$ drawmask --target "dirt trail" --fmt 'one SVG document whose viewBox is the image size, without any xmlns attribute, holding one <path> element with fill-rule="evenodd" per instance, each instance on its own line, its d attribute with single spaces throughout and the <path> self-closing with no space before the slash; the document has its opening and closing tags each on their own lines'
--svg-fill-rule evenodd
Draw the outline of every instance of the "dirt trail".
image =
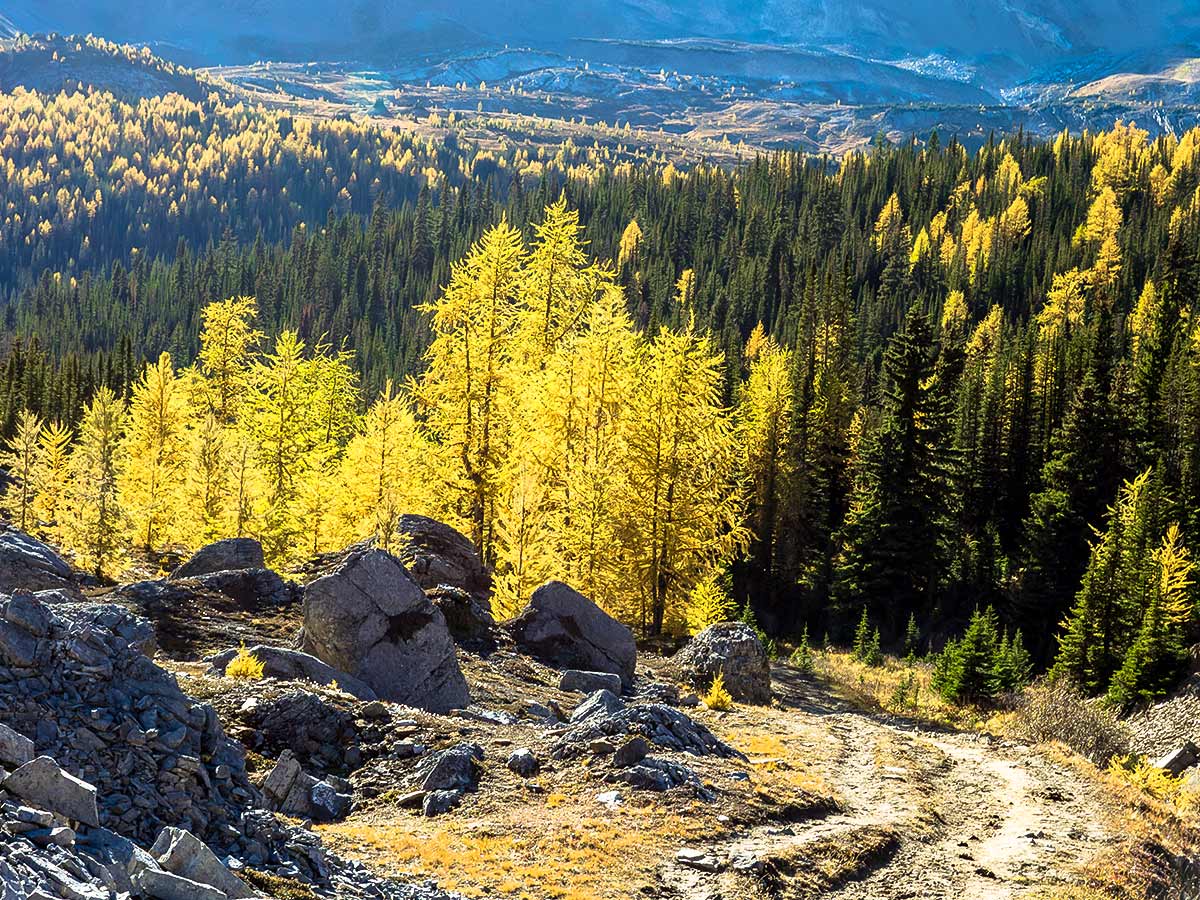
<svg viewBox="0 0 1200 900">
<path fill-rule="evenodd" d="M 723 873 L 703 873 L 668 863 L 661 874 L 669 893 L 695 900 L 756 896 L 753 880 L 733 873 L 734 863 L 744 866 L 757 860 L 773 872 L 779 860 L 801 861 L 775 884 L 777 894 L 882 900 L 886 898 L 938 898 L 969 900 L 1016 897 L 1031 886 L 1050 884 L 1065 878 L 1113 838 L 1104 827 L 1103 799 L 1074 773 L 1028 748 L 971 734 L 931 730 L 906 722 L 855 710 L 810 681 L 783 670 L 776 673 L 776 694 L 782 706 L 771 711 L 772 725 L 780 731 L 811 735 L 815 727 L 823 730 L 827 747 L 822 774 L 839 799 L 842 811 L 819 820 L 783 827 L 758 828 L 708 849 L 716 858 L 731 865 Z M 850 865 L 841 858 L 841 850 L 867 846 L 868 839 L 881 844 L 880 850 Z M 822 884 L 823 873 L 840 871 Z"/>
</svg>

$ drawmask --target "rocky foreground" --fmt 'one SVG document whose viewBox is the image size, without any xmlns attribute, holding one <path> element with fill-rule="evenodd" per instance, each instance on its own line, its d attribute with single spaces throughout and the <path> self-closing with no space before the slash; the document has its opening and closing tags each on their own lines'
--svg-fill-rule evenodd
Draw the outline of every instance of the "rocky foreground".
<svg viewBox="0 0 1200 900">
<path fill-rule="evenodd" d="M 498 765 L 531 784 L 543 767 L 604 756 L 614 798 L 624 789 L 712 800 L 714 794 L 687 759 L 737 759 L 741 755 L 685 712 L 696 697 L 638 672 L 634 636 L 568 585 L 553 582 L 536 591 L 522 616 L 498 625 L 490 613 L 488 576 L 464 538 L 442 524 L 412 517 L 406 523 L 408 538 L 396 556 L 365 544 L 313 562 L 293 582 L 263 567 L 261 548 L 249 540 L 225 541 L 202 550 L 167 578 L 107 588 L 83 583 L 50 548 L 14 530 L 0 535 L 0 898 L 148 898 L 194 900 L 249 897 L 442 898 L 436 885 L 380 877 L 324 848 L 310 823 L 338 821 L 363 803 L 386 801 L 431 817 L 449 813 L 478 788 L 484 767 Z M 770 693 L 766 654 L 749 628 L 730 625 L 701 636 L 682 659 L 677 681 L 703 686 L 721 669 L 735 698 L 761 703 Z M 504 707 L 484 683 L 470 684 L 462 669 L 486 658 L 494 665 L 559 669 L 556 699 Z M 547 740 L 536 748 L 512 746 L 501 760 L 487 758 L 480 744 L 444 733 L 445 717 L 501 728 L 520 719 L 541 723 Z M 247 640 L 265 672 L 261 682 L 221 677 L 238 652 L 229 639 Z M 208 669 L 195 679 L 178 673 L 202 656 Z M 209 703 L 187 695 L 180 679 L 207 692 Z"/>
</svg>

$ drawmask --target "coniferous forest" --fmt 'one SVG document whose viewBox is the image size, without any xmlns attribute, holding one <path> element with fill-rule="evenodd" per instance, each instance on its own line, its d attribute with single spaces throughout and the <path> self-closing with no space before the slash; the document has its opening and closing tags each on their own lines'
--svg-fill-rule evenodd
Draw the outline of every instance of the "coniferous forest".
<svg viewBox="0 0 1200 900">
<path fill-rule="evenodd" d="M 542 157 L 424 141 L 355 122 L 311 123 L 210 98 L 125 102 L 94 92 L 2 95 L 0 425 L 6 438 L 4 512 L 15 525 L 60 544 L 100 577 L 116 577 L 132 558 L 245 534 L 260 538 L 273 565 L 286 565 L 373 535 L 386 547 L 400 514 L 430 514 L 461 528 L 495 571 L 497 610 L 515 613 L 534 586 L 560 576 L 645 635 L 693 631 L 747 608 L 771 635 L 823 634 L 848 644 L 865 621 L 888 647 L 1020 643 L 1033 660 L 1125 705 L 1164 694 L 1181 673 L 1197 631 L 1192 552 L 1200 543 L 1200 132 L 1154 139 L 1131 124 L 1042 143 L 1017 133 L 971 151 L 937 134 L 832 160 L 780 152 L 738 168 L 692 167 L 567 145 Z"/>
</svg>

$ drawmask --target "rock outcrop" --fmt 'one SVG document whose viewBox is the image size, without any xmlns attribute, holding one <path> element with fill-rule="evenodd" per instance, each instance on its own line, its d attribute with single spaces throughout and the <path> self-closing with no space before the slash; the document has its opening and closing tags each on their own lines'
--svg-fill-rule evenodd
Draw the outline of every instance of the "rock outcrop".
<svg viewBox="0 0 1200 900">
<path fill-rule="evenodd" d="M 63 590 L 72 593 L 76 592 L 71 568 L 60 556 L 44 543 L 20 531 L 0 531 L 0 593 L 11 593 L 18 590 L 28 591 Z"/>
<path fill-rule="evenodd" d="M 284 751 L 262 785 L 263 793 L 268 808 L 290 816 L 310 819 L 319 822 L 335 821 L 344 817 L 351 809 L 351 796 L 347 785 L 339 779 L 319 780 L 305 772 L 291 751 Z"/>
<path fill-rule="evenodd" d="M 1189 743 L 1200 744 L 1200 675 L 1191 675 L 1169 697 L 1134 714 L 1128 721 L 1134 751 L 1157 759 Z"/>
<path fill-rule="evenodd" d="M 742 623 L 722 623 L 708 627 L 695 636 L 689 644 L 674 657 L 673 663 L 681 678 L 698 690 L 707 690 L 718 673 L 723 674 L 725 687 L 734 699 L 740 702 L 760 704 L 769 702 L 771 695 L 770 663 L 766 650 L 752 628 Z"/>
<path fill-rule="evenodd" d="M 245 640 L 248 634 L 258 639 L 254 623 L 257 619 L 274 615 L 298 602 L 299 588 L 269 569 L 245 569 L 241 570 L 224 570 L 194 577 L 149 580 L 118 587 L 110 596 L 111 600 L 129 608 L 153 623 L 162 649 L 177 658 L 194 658 Z"/>
<path fill-rule="evenodd" d="M 286 751 L 294 753 L 307 769 L 321 773 L 344 773 L 362 763 L 358 731 L 353 716 L 313 693 L 294 689 L 272 700 L 250 701 L 239 719 L 248 726 L 239 732 L 248 747 L 266 755 L 276 757 Z"/>
<path fill-rule="evenodd" d="M 165 825 L 178 825 L 206 838 L 224 833 L 256 794 L 246 778 L 241 748 L 227 739 L 212 708 L 195 702 L 181 692 L 175 678 L 153 664 L 146 654 L 154 649 L 154 633 L 146 622 L 113 605 L 56 604 L 49 607 L 31 596 L 0 597 L 0 708 L 9 727 L 35 742 L 37 754 L 50 757 L 77 778 L 100 787 L 100 824 L 135 840 L 151 842 Z"/>
<path fill-rule="evenodd" d="M 527 608 L 518 616 L 506 624 L 517 644 L 531 654 L 556 667 L 612 673 L 619 676 L 624 687 L 632 685 L 636 660 L 636 645 L 632 631 L 608 615 L 589 599 L 562 582 L 549 582 L 535 591 Z"/>
<path fill-rule="evenodd" d="M 346 556 L 334 570 L 309 583 L 304 589 L 301 649 L 366 683 L 380 698 L 439 712 L 467 706 L 471 700 L 445 619 L 395 557 L 381 550 L 363 549 Z"/>
<path fill-rule="evenodd" d="M 283 648 L 256 645 L 248 650 L 256 659 L 264 664 L 263 676 L 281 680 L 306 681 L 325 686 L 335 683 L 343 691 L 361 700 L 372 701 L 377 699 L 375 692 L 365 683 L 352 676 L 333 668 L 315 657 L 299 651 Z M 230 663 L 238 654 L 241 648 L 230 648 L 205 660 L 210 664 L 209 675 L 222 676 Z"/>
<path fill-rule="evenodd" d="M 491 579 L 474 546 L 467 537 L 444 523 L 418 515 L 405 515 L 399 519 L 394 553 L 421 587 L 426 590 L 447 586 L 465 591 L 490 613 Z"/>
<path fill-rule="evenodd" d="M 0 899 L 107 900 L 197 898 L 212 900 L 254 896 L 252 884 L 239 875 L 252 870 L 296 881 L 317 891 L 316 896 L 366 900 L 447 900 L 439 890 L 381 879 L 325 850 L 316 835 L 275 818 L 246 777 L 242 748 L 226 737 L 212 707 L 195 702 L 181 692 L 175 678 L 150 662 L 155 640 L 150 626 L 121 607 L 57 602 L 50 606 L 32 595 L 0 596 L 0 847 Z M 348 803 L 345 784 L 330 778 L 310 794 L 313 805 Z M 220 861 L 236 859 L 236 873 Z"/>
<path fill-rule="evenodd" d="M 263 549 L 259 542 L 250 538 L 231 538 L 212 543 L 203 547 L 171 574 L 171 579 L 187 578 L 212 574 L 217 572 L 265 568 Z"/>
<path fill-rule="evenodd" d="M 699 756 L 712 755 L 727 758 L 740 758 L 741 754 L 715 736 L 709 729 L 678 710 L 658 703 L 626 704 L 610 692 L 601 690 L 588 697 L 572 714 L 568 728 L 556 741 L 553 752 L 556 758 L 567 759 L 588 753 L 595 743 L 608 738 L 641 737 L 649 744 L 663 749 L 688 753 Z M 632 749 L 622 758 L 631 758 L 637 755 Z M 617 747 L 609 745 L 608 752 L 613 752 Z"/>
</svg>

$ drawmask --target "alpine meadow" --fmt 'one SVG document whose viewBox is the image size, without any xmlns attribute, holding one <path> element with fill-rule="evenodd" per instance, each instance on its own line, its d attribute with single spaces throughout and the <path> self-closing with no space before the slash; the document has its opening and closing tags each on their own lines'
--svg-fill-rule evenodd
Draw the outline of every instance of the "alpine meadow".
<svg viewBox="0 0 1200 900">
<path fill-rule="evenodd" d="M 231 898 L 697 900 L 965 898 L 1111 900 L 1200 897 L 1200 104 L 1192 96 L 1200 18 L 1164 0 L 1143 13 L 1176 24 L 1179 47 L 1137 45 L 1107 0 L 1089 0 L 1086 26 L 1035 0 L 935 11 L 935 4 L 706 2 L 691 23 L 642 2 L 557 15 L 524 1 L 514 23 L 484 25 L 460 2 L 418 9 L 388 0 L 333 4 L 348 22 L 318 29 L 307 6 L 199 11 L 188 24 L 138 2 L 90 1 L 0 11 L 0 900 L 227 900 Z M 968 37 L 988 22 L 1005 65 Z"/>
</svg>

